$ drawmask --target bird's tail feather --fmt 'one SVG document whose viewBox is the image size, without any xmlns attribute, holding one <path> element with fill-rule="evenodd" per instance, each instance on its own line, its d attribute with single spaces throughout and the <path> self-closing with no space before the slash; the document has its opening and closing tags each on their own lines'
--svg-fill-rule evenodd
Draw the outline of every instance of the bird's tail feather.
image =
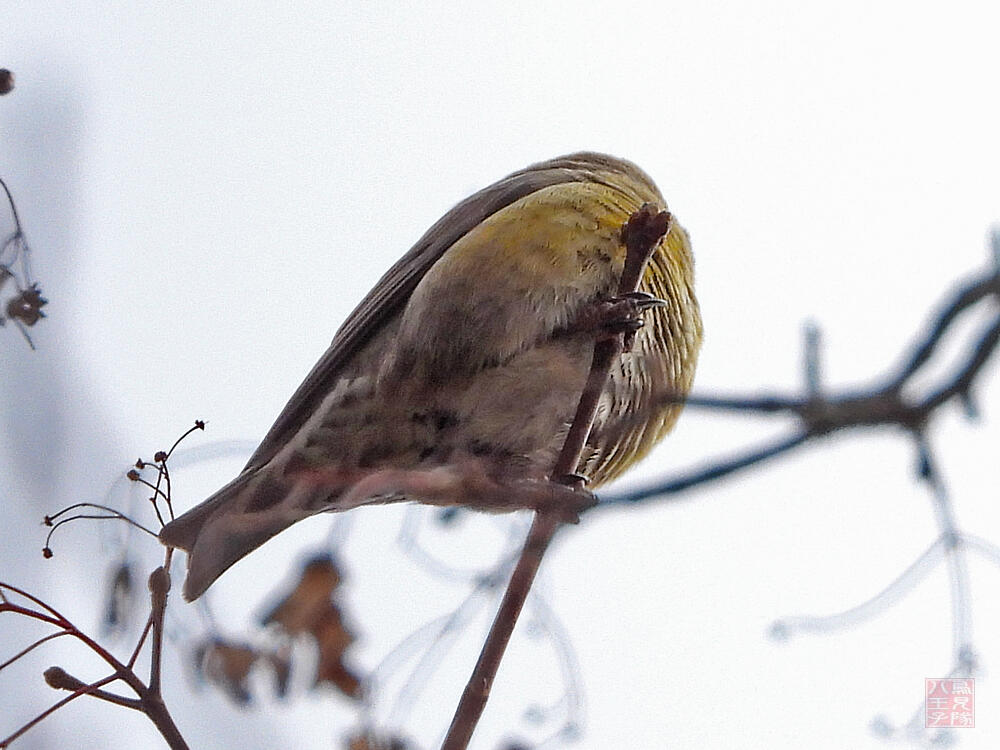
<svg viewBox="0 0 1000 750">
<path fill-rule="evenodd" d="M 197 598 L 228 568 L 285 528 L 323 509 L 312 500 L 316 489 L 306 484 L 275 480 L 268 473 L 251 471 L 241 475 L 196 507 L 164 526 L 159 536 L 163 544 L 186 550 L 188 554 L 188 570 L 183 589 L 184 598 L 191 601 Z"/>
<path fill-rule="evenodd" d="M 252 477 L 253 473 L 244 473 L 237 477 L 198 505 L 165 525 L 160 532 L 159 538 L 163 544 L 190 552 L 193 548 L 200 532 L 208 519 L 236 495 Z"/>
</svg>

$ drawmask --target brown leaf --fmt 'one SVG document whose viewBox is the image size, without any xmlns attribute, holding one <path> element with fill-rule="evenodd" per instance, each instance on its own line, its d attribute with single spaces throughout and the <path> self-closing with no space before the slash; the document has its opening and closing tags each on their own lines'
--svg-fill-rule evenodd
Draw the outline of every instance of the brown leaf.
<svg viewBox="0 0 1000 750">
<path fill-rule="evenodd" d="M 197 653 L 197 666 L 201 674 L 211 682 L 222 689 L 239 705 L 248 705 L 252 699 L 247 683 L 251 669 L 261 653 L 249 645 L 230 643 L 217 639 L 201 646 Z"/>
<path fill-rule="evenodd" d="M 354 635 L 347 629 L 340 610 L 333 601 L 333 594 L 341 581 L 340 573 L 330 556 L 324 555 L 312 559 L 305 566 L 298 582 L 292 592 L 262 618 L 263 625 L 276 624 L 291 637 L 303 635 L 315 642 L 319 654 L 314 685 L 331 684 L 346 696 L 356 699 L 361 698 L 361 679 L 344 664 L 344 653 L 354 640 Z"/>
<path fill-rule="evenodd" d="M 289 635 L 294 636 L 311 631 L 316 623 L 325 618 L 332 607 L 332 593 L 341 582 L 341 575 L 330 556 L 319 556 L 308 562 L 304 568 L 299 581 L 294 590 L 262 619 L 264 626 L 276 622 Z"/>
<path fill-rule="evenodd" d="M 360 679 L 345 666 L 343 659 L 345 649 L 352 643 L 353 637 L 344 627 L 338 612 L 332 609 L 329 617 L 316 625 L 312 634 L 316 641 L 319 651 L 319 657 L 315 685 L 326 682 L 331 684 L 349 697 L 356 699 L 361 698 Z"/>
<path fill-rule="evenodd" d="M 216 638 L 201 645 L 196 651 L 196 668 L 200 675 L 222 690 L 239 705 L 246 706 L 252 701 L 248 681 L 254 666 L 262 662 L 274 671 L 276 695 L 283 698 L 287 693 L 291 669 L 290 651 L 286 646 L 273 651 L 265 651 L 247 644 L 231 642 Z"/>
</svg>

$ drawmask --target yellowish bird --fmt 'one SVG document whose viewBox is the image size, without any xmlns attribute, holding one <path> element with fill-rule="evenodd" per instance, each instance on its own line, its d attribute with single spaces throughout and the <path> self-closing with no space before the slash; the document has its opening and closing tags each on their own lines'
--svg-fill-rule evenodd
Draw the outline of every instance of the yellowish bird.
<svg viewBox="0 0 1000 750">
<path fill-rule="evenodd" d="M 597 153 L 577 153 L 532 165 L 489 186 L 453 207 L 386 273 L 343 324 L 326 352 L 292 397 L 240 475 L 215 494 L 162 529 L 161 541 L 189 552 L 185 598 L 198 598 L 227 568 L 290 525 L 315 513 L 403 500 L 497 511 L 544 504 L 552 495 L 548 479 L 567 432 L 590 367 L 595 340 L 616 323 L 606 319 L 624 265 L 623 224 L 645 203 L 667 208 L 653 181 L 633 163 Z M 703 331 L 693 287 L 693 260 L 687 233 L 675 220 L 646 267 L 639 289 L 663 303 L 649 309 L 631 347 L 614 364 L 578 469 L 595 487 L 614 478 L 644 456 L 673 426 L 681 407 L 663 396 L 689 391 Z"/>
</svg>

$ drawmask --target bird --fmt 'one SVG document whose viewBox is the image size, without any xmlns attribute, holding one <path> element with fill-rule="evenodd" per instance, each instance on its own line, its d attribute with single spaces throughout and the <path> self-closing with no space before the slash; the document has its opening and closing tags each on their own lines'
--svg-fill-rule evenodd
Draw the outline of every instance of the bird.
<svg viewBox="0 0 1000 750">
<path fill-rule="evenodd" d="M 405 501 L 499 512 L 566 502 L 549 477 L 571 423 L 593 356 L 595 338 L 613 334 L 622 300 L 615 297 L 626 254 L 621 230 L 631 215 L 647 203 L 666 211 L 666 202 L 651 178 L 632 162 L 605 154 L 582 151 L 532 164 L 476 192 L 450 209 L 386 272 L 335 333 L 332 343 L 293 395 L 240 474 L 200 504 L 163 526 L 160 542 L 187 552 L 188 566 L 182 595 L 194 601 L 228 568 L 293 523 L 317 513 L 342 511 L 363 505 Z M 672 429 L 692 383 L 702 338 L 702 321 L 694 289 L 694 262 L 688 232 L 674 219 L 651 255 L 631 304 L 632 345 L 613 362 L 577 471 L 592 488 L 613 480 L 642 458 Z"/>
</svg>

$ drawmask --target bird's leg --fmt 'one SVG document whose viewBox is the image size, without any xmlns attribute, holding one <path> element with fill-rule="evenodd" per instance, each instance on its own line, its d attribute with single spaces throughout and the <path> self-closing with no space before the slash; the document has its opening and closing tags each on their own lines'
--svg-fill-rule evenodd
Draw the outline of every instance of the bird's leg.
<svg viewBox="0 0 1000 750">
<path fill-rule="evenodd" d="M 643 314 L 646 310 L 666 305 L 665 301 L 644 292 L 636 291 L 628 294 L 596 300 L 584 306 L 567 329 L 568 333 L 593 333 L 597 340 L 606 340 L 621 334 L 633 334 L 643 326 Z"/>
</svg>

